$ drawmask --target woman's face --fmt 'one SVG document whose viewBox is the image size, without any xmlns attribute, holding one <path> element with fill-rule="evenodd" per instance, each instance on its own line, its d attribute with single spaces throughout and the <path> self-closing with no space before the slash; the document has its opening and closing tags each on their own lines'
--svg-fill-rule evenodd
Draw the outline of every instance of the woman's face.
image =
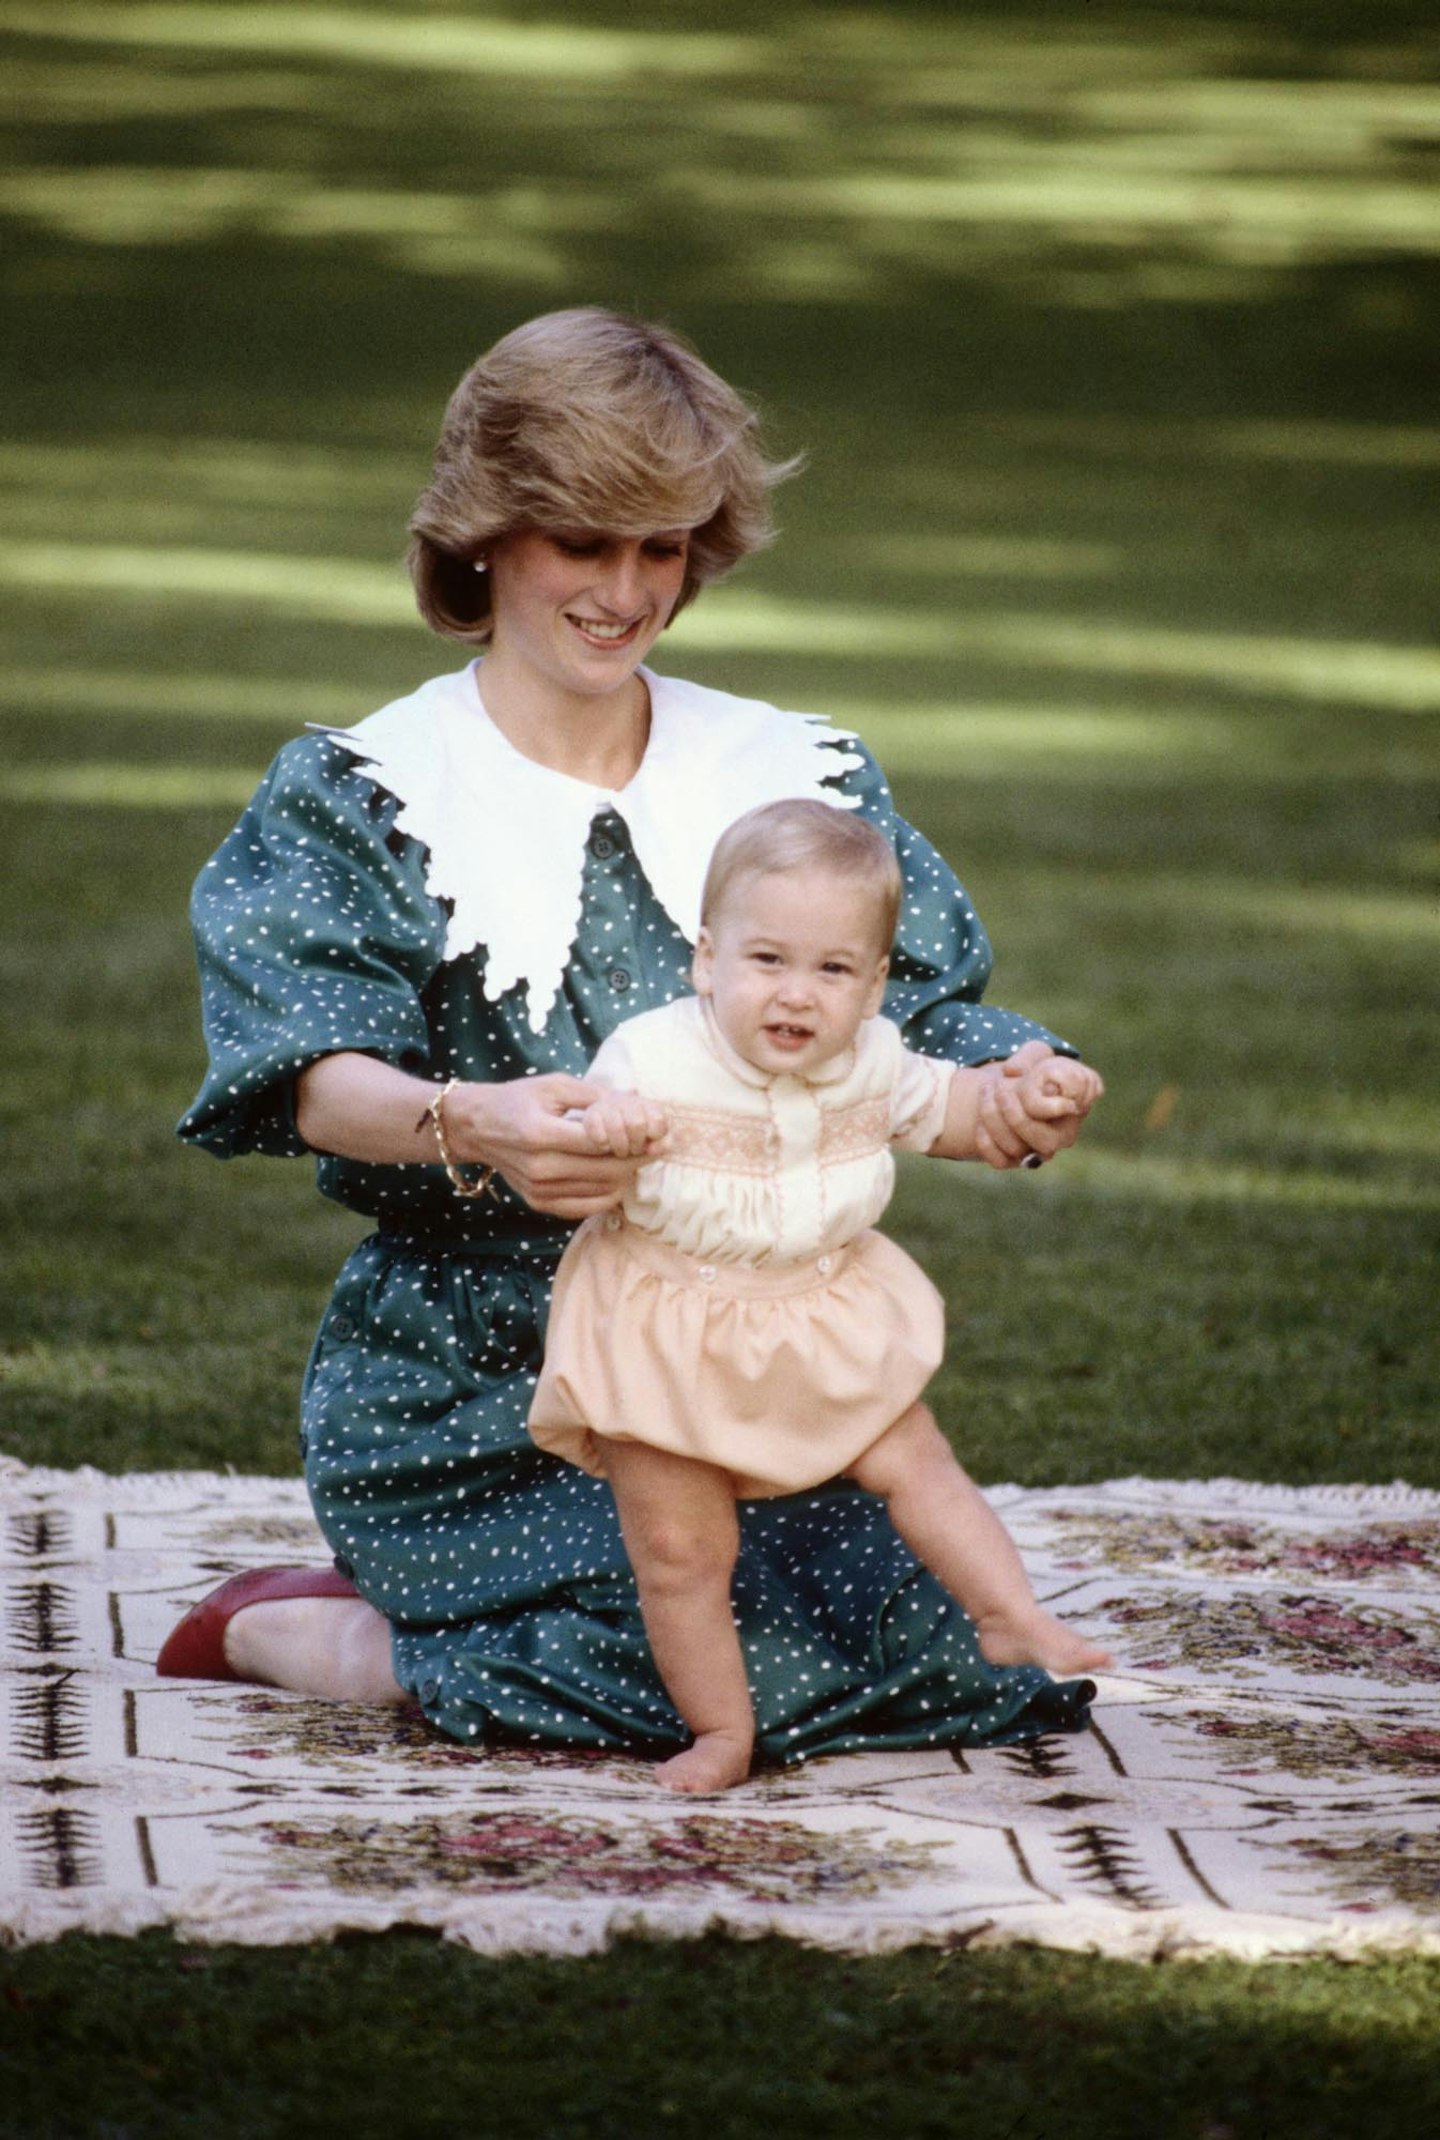
<svg viewBox="0 0 1440 2140">
<path fill-rule="evenodd" d="M 570 696 L 602 696 L 625 686 L 669 621 L 684 583 L 689 545 L 688 530 L 659 531 L 635 538 L 580 531 L 560 533 L 523 529 L 498 539 L 488 555 L 493 626 L 487 662 L 502 668 L 527 670 L 531 682 L 539 681 Z"/>
</svg>

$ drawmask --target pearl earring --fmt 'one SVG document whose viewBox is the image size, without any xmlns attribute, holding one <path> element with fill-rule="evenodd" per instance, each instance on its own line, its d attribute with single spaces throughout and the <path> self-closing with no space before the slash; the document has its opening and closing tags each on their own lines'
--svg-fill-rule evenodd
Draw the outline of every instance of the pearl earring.
<svg viewBox="0 0 1440 2140">
<path fill-rule="evenodd" d="M 478 558 L 473 561 L 473 568 L 476 573 L 483 574 L 488 570 L 488 558 Z"/>
</svg>

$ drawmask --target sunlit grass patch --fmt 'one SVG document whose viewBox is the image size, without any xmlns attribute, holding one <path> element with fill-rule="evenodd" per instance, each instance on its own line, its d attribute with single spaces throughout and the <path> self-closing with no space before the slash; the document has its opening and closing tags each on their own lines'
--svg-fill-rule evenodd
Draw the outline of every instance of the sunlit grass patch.
<svg viewBox="0 0 1440 2140">
<path fill-rule="evenodd" d="M 721 588 L 704 605 L 686 614 L 674 628 L 677 643 L 704 648 L 730 647 L 808 652 L 981 654 L 1001 657 L 1018 668 L 1178 680 L 1283 697 L 1425 711 L 1440 707 L 1440 653 L 1426 646 L 1393 646 L 1290 635 L 1178 630 L 1162 624 L 1081 615 L 975 610 L 873 609 L 862 605 L 807 603 Z"/>
<path fill-rule="evenodd" d="M 1077 1183 L 1096 1193 L 1180 1204 L 1203 1202 L 1243 1207 L 1257 1204 L 1284 1205 L 1307 1209 L 1440 1212 L 1440 1168 L 1431 1161 L 1424 1179 L 1397 1179 L 1392 1172 L 1367 1177 L 1327 1172 L 1313 1166 L 1241 1165 L 1189 1155 L 1172 1157 L 1158 1153 L 1125 1153 L 1095 1144 L 1066 1155 L 1064 1165 Z"/>
<path fill-rule="evenodd" d="M 370 707 L 360 705 L 355 689 L 306 677 L 284 677 L 271 674 L 243 677 L 222 671 L 161 673 L 139 669 L 66 667 L 37 668 L 0 668 L 0 707 L 21 712 L 64 711 L 91 722 L 135 715 L 187 722 L 252 722 L 290 725 L 348 723 Z"/>
<path fill-rule="evenodd" d="M 98 171 L 30 170 L 0 180 L 0 214 L 29 220 L 65 238 L 95 246 L 186 246 L 238 235 L 300 245 L 346 241 L 367 243 L 382 259 L 421 273 L 487 273 L 543 289 L 565 284 L 571 259 L 547 238 L 556 229 L 573 239 L 589 230 L 610 230 L 623 214 L 624 204 L 587 188 L 543 190 L 510 186 L 462 196 L 320 185 L 305 177 L 264 170 L 181 170 L 116 167 Z"/>
<path fill-rule="evenodd" d="M 97 594 L 149 603 L 199 601 L 300 612 L 313 618 L 375 627 L 417 622 L 410 583 L 400 562 L 388 567 L 343 557 L 305 557 L 252 551 L 51 541 L 19 542 L 0 540 L 0 585 L 36 589 L 89 601 Z"/>
<path fill-rule="evenodd" d="M 857 566 L 876 565 L 897 576 L 964 581 L 968 578 L 991 578 L 1089 581 L 1114 572 L 1123 556 L 1115 544 L 1059 537 L 1005 535 L 997 533 L 920 533 L 894 531 L 878 536 L 861 531 L 851 540 L 850 549 Z"/>
<path fill-rule="evenodd" d="M 110 45 L 262 55 L 279 60 L 322 58 L 360 67 L 538 79 L 624 78 L 648 71 L 682 75 L 710 74 L 760 57 L 753 42 L 717 34 L 672 34 L 650 28 L 618 29 L 595 24 L 517 21 L 485 11 L 469 21 L 461 14 L 418 16 L 403 8 L 296 7 L 231 0 L 222 8 L 172 0 L 172 4 L 96 6 L 70 0 L 63 12 L 11 4 L 0 11 L 0 28 Z"/>
<path fill-rule="evenodd" d="M 1103 773 L 1121 780 L 1136 772 L 1172 779 L 1184 768 L 1233 762 L 1237 754 L 1247 761 L 1260 753 L 1248 751 L 1242 724 L 1214 715 L 1076 708 L 1050 704 L 950 704 L 901 706 L 829 696 L 824 704 L 828 718 L 859 733 L 892 775 L 1040 772 L 1048 780 Z"/>
<path fill-rule="evenodd" d="M 284 511 L 302 505 L 340 509 L 351 515 L 376 504 L 391 511 L 406 503 L 423 478 L 426 464 L 422 440 L 412 453 L 359 451 L 237 437 L 214 438 L 126 436 L 97 438 L 80 445 L 61 439 L 0 444 L 0 481 L 12 494 L 48 503 L 59 521 L 69 500 L 88 510 L 95 503 L 151 504 L 183 496 L 217 513 L 237 504 Z"/>
<path fill-rule="evenodd" d="M 1067 417 L 1017 416 L 1004 423 L 1003 430 L 1017 441 L 1068 446 L 1126 461 L 1138 453 L 1187 465 L 1197 459 L 1279 465 L 1402 470 L 1440 469 L 1440 428 L 1414 423 L 1354 423 L 1311 417 L 1303 420 L 1227 417 L 1204 421 L 1147 422 L 1088 414 Z"/>
<path fill-rule="evenodd" d="M 0 767 L 0 798 L 21 804 L 35 802 L 79 808 L 99 807 L 130 810 L 170 810 L 224 804 L 240 810 L 255 787 L 255 769 L 182 765 L 142 765 L 113 761 L 95 761 L 68 765 Z"/>
</svg>

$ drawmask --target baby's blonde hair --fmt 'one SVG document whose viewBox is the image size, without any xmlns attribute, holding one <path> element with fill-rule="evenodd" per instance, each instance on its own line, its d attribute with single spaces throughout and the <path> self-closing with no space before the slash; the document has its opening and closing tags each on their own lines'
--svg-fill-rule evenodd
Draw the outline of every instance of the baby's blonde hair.
<svg viewBox="0 0 1440 2140">
<path fill-rule="evenodd" d="M 710 926 L 738 885 L 760 877 L 819 868 L 856 884 L 873 897 L 878 948 L 882 956 L 889 953 L 895 933 L 903 887 L 899 863 L 891 845 L 872 823 L 853 811 L 810 798 L 794 798 L 758 806 L 731 823 L 714 848 L 702 891 L 701 926 Z"/>
<path fill-rule="evenodd" d="M 433 630 L 482 645 L 492 631 L 488 577 L 474 568 L 492 542 L 523 529 L 633 537 L 680 529 L 691 531 L 686 571 L 675 614 L 705 585 L 773 538 L 767 492 L 799 463 L 768 464 L 759 447 L 757 415 L 675 331 L 601 308 L 579 307 L 539 316 L 501 339 L 464 375 L 446 410 L 429 483 L 411 515 L 409 563 L 419 608 Z"/>
</svg>

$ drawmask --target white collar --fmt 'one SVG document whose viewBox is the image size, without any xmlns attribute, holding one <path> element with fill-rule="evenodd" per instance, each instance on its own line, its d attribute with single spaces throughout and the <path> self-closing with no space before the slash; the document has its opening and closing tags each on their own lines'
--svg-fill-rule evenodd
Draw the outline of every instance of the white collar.
<svg viewBox="0 0 1440 2140">
<path fill-rule="evenodd" d="M 580 924 L 586 840 L 597 811 L 615 811 L 628 829 L 637 858 L 660 904 L 690 943 L 696 939 L 702 881 L 714 843 L 726 826 L 747 809 L 778 799 L 809 795 L 843 808 L 857 805 L 829 784 L 864 760 L 845 745 L 852 737 L 816 716 L 793 713 L 641 669 L 651 700 L 651 733 L 641 765 L 624 789 L 607 791 L 526 758 L 503 735 L 483 709 L 474 664 L 435 679 L 349 728 L 325 731 L 363 761 L 368 776 L 398 799 L 397 828 L 425 845 L 427 890 L 451 905 L 444 956 L 453 960 L 485 947 L 485 994 L 493 1001 L 523 981 L 530 1027 L 540 1033 L 554 1004 Z"/>
</svg>

